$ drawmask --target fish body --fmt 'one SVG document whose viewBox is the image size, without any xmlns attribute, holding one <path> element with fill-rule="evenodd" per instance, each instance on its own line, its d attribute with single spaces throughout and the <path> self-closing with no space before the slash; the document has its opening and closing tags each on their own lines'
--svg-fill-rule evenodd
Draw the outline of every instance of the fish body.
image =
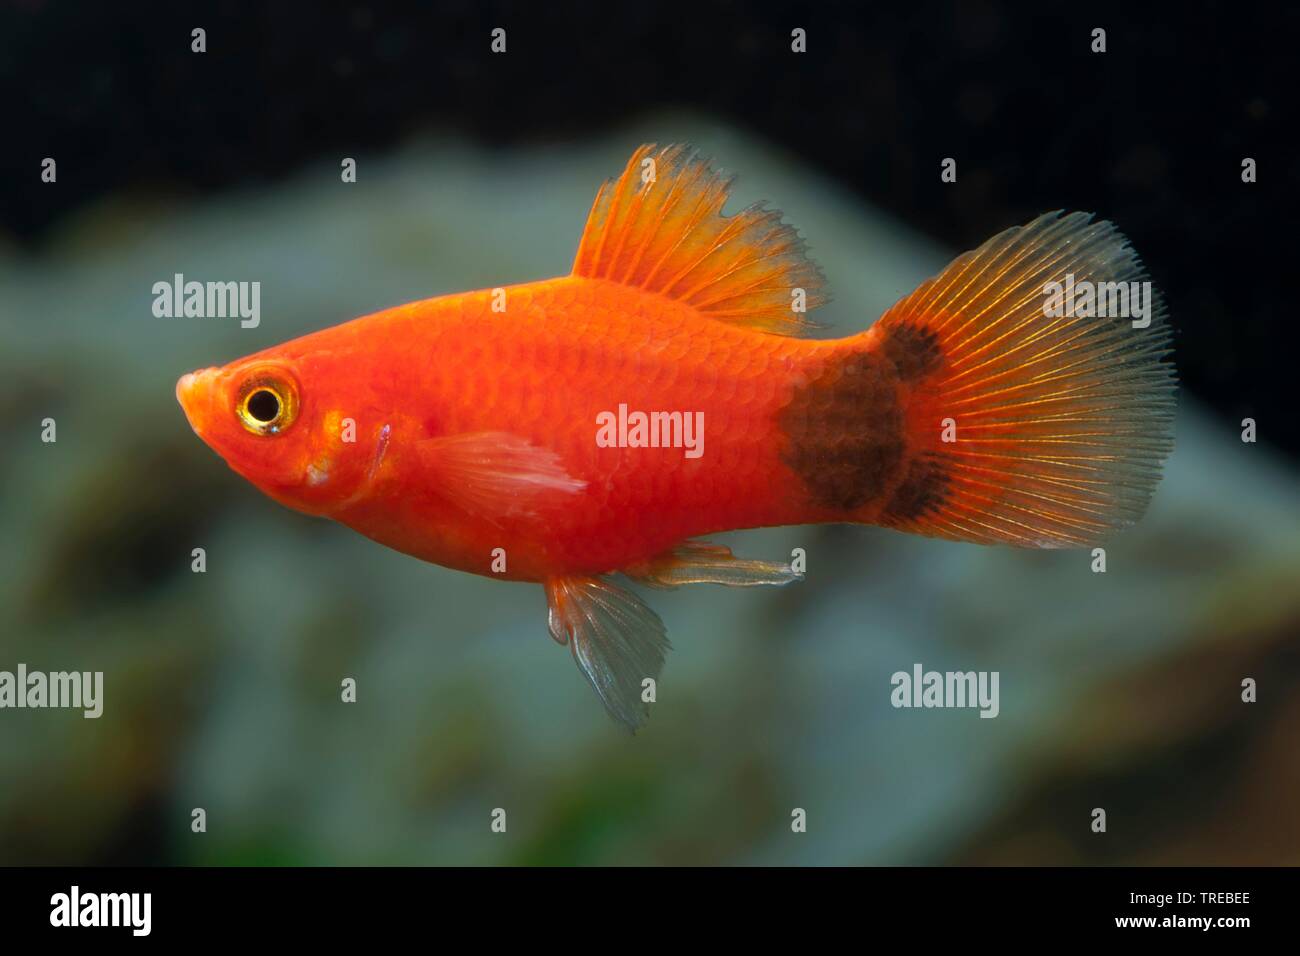
<svg viewBox="0 0 1300 956">
<path fill-rule="evenodd" d="M 1110 317 L 1044 315 L 1042 287 L 1057 278 L 1131 281 L 1144 276 L 1135 255 L 1112 225 L 1081 214 L 1050 215 L 993 238 L 901 301 L 865 332 L 832 341 L 793 337 L 825 295 L 823 281 L 793 230 L 763 206 L 722 216 L 728 183 L 682 147 L 640 148 L 621 177 L 601 187 L 570 276 L 413 302 L 323 330 L 230 363 L 183 376 L 176 391 L 194 430 L 242 475 L 282 504 L 335 520 L 402 553 L 461 571 L 546 584 L 552 637 L 568 646 L 610 712 L 631 729 L 645 720 L 645 682 L 656 680 L 668 644 L 659 618 L 633 593 L 604 579 L 614 571 L 662 588 L 686 583 L 785 584 L 800 576 L 787 562 L 741 559 L 701 538 L 734 529 L 830 522 L 870 523 L 957 540 L 1039 547 L 1089 545 L 1140 518 L 1171 446 L 1173 373 L 1166 361 L 1168 329 L 1157 306 L 1145 328 Z"/>
<path fill-rule="evenodd" d="M 421 559 L 468 572 L 539 582 L 558 573 L 606 573 L 658 556 L 683 540 L 724 530 L 848 519 L 791 491 L 798 478 L 782 458 L 786 445 L 779 421 L 797 386 L 845 351 L 843 344 L 775 336 L 706 319 L 682 304 L 610 282 L 573 276 L 501 289 L 506 311 L 492 312 L 493 289 L 448 296 L 402 306 L 303 337 L 246 361 L 288 363 L 306 380 L 330 382 L 334 402 L 315 402 L 321 390 L 305 391 L 300 416 L 321 421 L 311 461 L 319 480 L 289 504 L 337 520 L 383 543 Z M 532 511 L 511 515 L 463 508 L 431 486 L 419 443 L 442 435 L 508 433 L 555 454 L 583 488 Z M 602 420 L 617 441 L 620 405 L 626 419 L 666 412 L 669 441 L 662 427 L 622 437 L 644 445 L 598 445 Z M 687 420 L 704 423 L 689 449 L 670 440 L 686 431 Z M 339 435 L 345 416 L 358 422 L 358 441 L 350 448 Z M 491 550 L 507 546 L 506 572 L 492 572 Z M 385 428 L 387 448 L 380 459 L 377 449 Z"/>
</svg>

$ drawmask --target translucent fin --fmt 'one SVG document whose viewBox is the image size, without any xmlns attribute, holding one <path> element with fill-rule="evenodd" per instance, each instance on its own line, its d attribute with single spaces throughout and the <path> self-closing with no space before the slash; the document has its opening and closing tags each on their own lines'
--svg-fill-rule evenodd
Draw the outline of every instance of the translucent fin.
<svg viewBox="0 0 1300 956">
<path fill-rule="evenodd" d="M 478 432 L 429 439 L 419 443 L 418 452 L 436 484 L 436 490 L 467 512 L 491 519 L 533 514 L 547 507 L 559 506 L 586 487 L 586 482 L 569 475 L 555 452 L 537 446 L 518 436 L 501 432 Z"/>
<path fill-rule="evenodd" d="M 1112 224 L 1083 213 L 1052 213 L 1002 233 L 958 259 L 888 311 L 866 335 L 892 357 L 903 383 L 907 467 L 881 522 L 907 530 L 959 540 L 1037 547 L 1089 546 L 1136 522 L 1144 513 L 1173 445 L 1175 374 L 1169 361 L 1170 333 L 1162 303 L 1155 297 L 1136 253 Z M 1102 317 L 1096 307 L 1055 309 L 1048 283 L 1078 284 L 1141 283 L 1148 313 L 1135 328 L 1131 300 L 1128 316 L 1116 316 L 1112 297 Z"/>
<path fill-rule="evenodd" d="M 568 644 L 578 665 L 599 696 L 609 714 L 634 734 L 648 717 L 649 705 L 643 699 L 643 682 L 647 677 L 657 681 L 670 645 L 661 619 L 633 593 L 591 576 L 557 576 L 545 581 L 549 609 L 548 624 L 552 637 L 562 644 Z"/>
<path fill-rule="evenodd" d="M 689 304 L 713 319 L 782 334 L 794 334 L 813 325 L 794 309 L 797 289 L 802 289 L 807 312 L 827 301 L 823 276 L 806 255 L 803 241 L 792 227 L 782 222 L 781 212 L 756 204 L 728 217 L 721 214 L 732 184 L 686 145 L 642 145 L 634 153 L 621 176 L 602 185 L 596 197 L 576 257 L 572 274 L 634 286 Z"/>
<path fill-rule="evenodd" d="M 707 583 L 741 587 L 768 585 L 780 586 L 802 579 L 803 575 L 793 570 L 788 563 L 736 558 L 728 547 L 693 540 L 688 541 L 666 554 L 626 569 L 624 573 L 651 587 L 672 588 L 686 584 Z"/>
</svg>

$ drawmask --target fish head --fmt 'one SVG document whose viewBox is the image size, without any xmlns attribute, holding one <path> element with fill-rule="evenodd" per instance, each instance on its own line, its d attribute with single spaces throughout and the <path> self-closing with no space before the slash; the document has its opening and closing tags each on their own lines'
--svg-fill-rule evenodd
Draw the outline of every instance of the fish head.
<svg viewBox="0 0 1300 956">
<path fill-rule="evenodd" d="M 373 478 L 387 443 L 388 430 L 373 414 L 348 418 L 344 380 L 328 361 L 314 361 L 310 358 L 259 354 L 219 367 L 204 368 L 181 376 L 176 385 L 176 396 L 194 432 L 235 471 L 270 497 L 297 510 L 324 515 L 353 500 Z M 369 422 L 368 431 L 358 426 L 357 421 Z"/>
</svg>

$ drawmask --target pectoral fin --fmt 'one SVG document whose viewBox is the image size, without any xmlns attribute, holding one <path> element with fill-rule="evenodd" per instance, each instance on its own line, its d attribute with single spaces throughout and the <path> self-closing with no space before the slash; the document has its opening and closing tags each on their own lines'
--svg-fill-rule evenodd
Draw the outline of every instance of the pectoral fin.
<svg viewBox="0 0 1300 956">
<path fill-rule="evenodd" d="M 633 733 L 647 720 L 649 708 L 643 697 L 647 678 L 657 681 L 670 645 L 661 619 L 634 594 L 600 579 L 586 576 L 559 576 L 546 580 L 550 634 L 558 642 L 569 646 L 580 669 L 596 691 L 609 714 Z"/>
<path fill-rule="evenodd" d="M 518 436 L 503 432 L 475 432 L 429 439 L 419 443 L 419 453 L 436 486 L 437 491 L 467 512 L 494 520 L 498 518 L 532 514 L 549 507 L 559 506 L 586 487 L 586 482 L 569 475 L 556 452 L 538 446 Z"/>
<path fill-rule="evenodd" d="M 740 587 L 767 585 L 784 585 L 800 579 L 804 576 L 785 563 L 735 557 L 728 547 L 690 539 L 670 552 L 626 569 L 624 573 L 651 587 L 672 588 L 686 584 L 709 583 Z"/>
</svg>

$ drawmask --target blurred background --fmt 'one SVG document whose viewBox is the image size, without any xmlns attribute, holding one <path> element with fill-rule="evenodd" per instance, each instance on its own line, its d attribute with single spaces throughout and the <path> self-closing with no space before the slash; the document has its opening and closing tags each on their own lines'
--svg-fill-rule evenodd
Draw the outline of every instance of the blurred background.
<svg viewBox="0 0 1300 956">
<path fill-rule="evenodd" d="M 1300 863 L 1300 483 L 1291 304 L 1300 162 L 1294 150 L 1296 10 L 1194 3 L 1167 15 L 1119 6 L 1069 12 L 973 4 L 908 4 L 868 14 L 850 5 L 546 5 L 446 2 L 399 14 L 380 4 L 128 6 L 11 0 L 0 7 L 0 78 L 5 120 L 0 182 L 0 670 L 104 670 L 105 713 L 0 710 L 0 864 L 933 864 Z M 1113 219 L 1135 244 L 1170 305 L 1181 382 L 1176 449 L 1146 521 L 1107 546 L 1107 573 L 1093 574 L 1088 552 L 1028 553 L 922 540 L 872 528 L 773 529 L 718 539 L 756 557 L 808 549 L 809 580 L 778 592 L 693 587 L 654 598 L 674 643 L 649 727 L 631 739 L 607 719 L 566 652 L 547 638 L 542 590 L 432 568 L 270 502 L 232 473 L 191 433 L 172 394 L 177 376 L 401 301 L 567 273 L 594 191 L 640 142 L 690 140 L 740 178 L 730 210 L 767 198 L 804 234 L 834 293 L 822 335 L 854 333 L 964 248 L 1050 208 L 1083 208 Z M 892 709 L 890 675 L 918 663 L 936 670 L 999 670 L 1002 714 Z M 261 281 L 261 321 L 154 318 L 152 284 L 186 278 Z M 342 678 L 358 680 L 357 703 L 339 703 Z M 958 182 L 940 183 L 942 158 L 957 158 Z M 1090 53 L 1093 27 L 1107 29 L 1107 53 Z M 1107 834 L 1090 831 L 1092 808 L 1107 809 Z M 342 158 L 357 159 L 357 183 L 340 182 Z M 207 573 L 190 572 L 193 547 L 207 549 Z M 1258 421 L 1258 443 L 1241 442 L 1242 418 Z M 190 52 L 192 28 L 207 30 L 207 53 Z M 57 159 L 57 183 L 40 181 L 42 158 Z M 790 832 L 794 807 L 807 810 L 808 833 Z M 506 53 L 489 52 L 492 28 L 506 29 Z M 507 834 L 488 829 L 496 807 L 508 811 Z M 790 52 L 793 28 L 807 30 L 807 53 Z M 1257 160 L 1258 182 L 1242 183 L 1242 158 Z M 194 807 L 207 810 L 207 833 L 190 832 Z M 1258 681 L 1258 702 L 1241 702 L 1242 679 Z M 57 443 L 40 441 L 45 417 L 57 420 Z"/>
</svg>

